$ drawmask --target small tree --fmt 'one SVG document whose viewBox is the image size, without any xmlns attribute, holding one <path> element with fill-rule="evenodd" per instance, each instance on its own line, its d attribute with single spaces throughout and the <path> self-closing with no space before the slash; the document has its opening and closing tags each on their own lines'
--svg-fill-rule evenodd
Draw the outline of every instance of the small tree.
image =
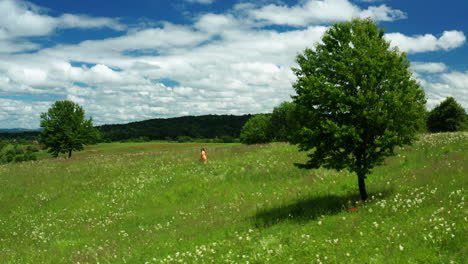
<svg viewBox="0 0 468 264">
<path fill-rule="evenodd" d="M 286 142 L 287 141 L 294 141 L 295 136 L 299 128 L 299 124 L 296 117 L 296 105 L 292 102 L 283 102 L 278 106 L 274 108 L 271 117 L 271 131 L 273 140 Z"/>
<path fill-rule="evenodd" d="M 85 112 L 81 106 L 71 101 L 66 100 L 64 101 L 56 101 L 48 111 L 47 113 L 42 113 L 40 125 L 43 129 L 40 137 L 40 141 L 53 156 L 56 157 L 61 153 L 68 153 L 69 159 L 72 155 L 72 151 L 77 151 L 82 150 L 85 145 L 95 142 L 99 136 L 98 130 L 93 127 L 92 118 L 88 119 L 85 119 Z"/>
<path fill-rule="evenodd" d="M 315 50 L 305 49 L 304 53 L 297 56 L 298 68 L 292 69 L 298 78 L 293 86 L 297 94 L 293 99 L 299 109 L 299 117 L 302 128 L 297 142 L 301 151 L 310 151 L 308 163 L 297 165 L 304 168 L 317 168 L 321 166 L 339 170 L 347 168 L 357 174 L 359 190 L 362 200 L 368 199 L 364 180 L 374 167 L 382 162 L 384 158 L 394 154 L 394 147 L 409 144 L 415 139 L 415 134 L 421 123 L 425 105 L 424 92 L 413 78 L 405 53 L 401 53 L 395 48 L 390 50 L 390 44 L 383 38 L 384 30 L 380 28 L 370 19 L 355 19 L 350 22 L 333 24 L 322 37 L 322 43 L 317 44 Z"/>
<path fill-rule="evenodd" d="M 254 144 L 271 142 L 271 138 L 270 123 L 271 118 L 269 115 L 261 114 L 257 114 L 249 119 L 242 128 L 241 132 L 240 137 L 241 142 L 245 144 Z"/>
<path fill-rule="evenodd" d="M 466 123 L 466 113 L 463 107 L 459 104 L 456 101 L 453 97 L 448 97 L 442 102 L 429 112 L 427 119 L 427 127 L 430 132 L 440 132 L 459 131 L 465 129 Z"/>
</svg>

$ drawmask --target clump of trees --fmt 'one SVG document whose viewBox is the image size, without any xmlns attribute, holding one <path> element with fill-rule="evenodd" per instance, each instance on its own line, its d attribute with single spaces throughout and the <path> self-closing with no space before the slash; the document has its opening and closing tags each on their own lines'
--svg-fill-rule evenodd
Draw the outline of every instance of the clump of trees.
<svg viewBox="0 0 468 264">
<path fill-rule="evenodd" d="M 271 115 L 263 114 L 257 114 L 248 120 L 243 127 L 241 131 L 240 138 L 241 142 L 247 144 L 251 144 L 264 143 L 271 142 L 272 135 L 271 134 L 270 125 L 271 119 Z"/>
<path fill-rule="evenodd" d="M 467 124 L 468 120 L 467 115 L 463 107 L 459 104 L 456 101 L 453 97 L 448 97 L 428 113 L 426 124 L 427 128 L 431 132 L 448 132 L 459 131 L 467 129 Z"/>
<path fill-rule="evenodd" d="M 258 144 L 276 141 L 277 142 L 295 142 L 295 138 L 300 125 L 296 117 L 296 105 L 292 102 L 284 102 L 274 108 L 272 114 L 261 114 L 255 115 L 245 123 L 247 124 L 242 127 L 240 141 L 245 144 Z"/>
<path fill-rule="evenodd" d="M 300 125 L 297 119 L 297 108 L 294 102 L 283 102 L 278 106 L 274 108 L 271 117 L 271 122 L 269 128 L 271 131 L 272 141 L 289 142 L 295 142 L 295 138 L 300 127 Z"/>
<path fill-rule="evenodd" d="M 156 140 L 163 140 L 172 141 L 177 140 L 181 136 L 186 136 L 195 141 L 200 139 L 209 140 L 219 139 L 224 137 L 238 139 L 240 134 L 241 129 L 247 120 L 251 118 L 251 115 L 243 115 L 239 116 L 231 115 L 206 115 L 202 116 L 189 116 L 169 118 L 159 118 L 125 124 L 105 125 L 97 127 L 101 132 L 103 141 L 107 142 L 118 141 L 130 141 L 134 142 L 141 139 Z"/>
<path fill-rule="evenodd" d="M 38 152 L 38 149 L 30 146 L 25 147 L 19 144 L 6 144 L 0 143 L 0 164 L 8 163 L 13 162 L 20 162 L 24 161 L 37 160 L 37 156 L 36 156 L 35 152 Z"/>
<path fill-rule="evenodd" d="M 56 158 L 61 153 L 68 153 L 69 159 L 72 155 L 72 151 L 78 151 L 83 149 L 84 145 L 96 143 L 100 136 L 98 130 L 93 127 L 92 118 L 85 119 L 85 112 L 83 108 L 72 101 L 65 100 L 63 101 L 56 101 L 46 113 L 42 113 L 40 125 L 42 129 L 39 142 Z"/>
</svg>

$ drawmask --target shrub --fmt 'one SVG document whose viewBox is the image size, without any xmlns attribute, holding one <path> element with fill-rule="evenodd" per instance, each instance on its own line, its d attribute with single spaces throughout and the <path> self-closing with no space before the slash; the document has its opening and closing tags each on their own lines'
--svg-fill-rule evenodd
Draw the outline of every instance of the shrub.
<svg viewBox="0 0 468 264">
<path fill-rule="evenodd" d="M 192 138 L 188 136 L 179 136 L 178 138 L 177 136 L 177 141 L 180 143 L 191 142 L 192 140 Z"/>
</svg>

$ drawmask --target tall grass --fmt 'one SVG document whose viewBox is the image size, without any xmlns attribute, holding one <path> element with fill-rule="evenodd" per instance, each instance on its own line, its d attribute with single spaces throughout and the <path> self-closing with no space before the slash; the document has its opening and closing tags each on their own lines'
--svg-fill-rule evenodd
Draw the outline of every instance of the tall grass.
<svg viewBox="0 0 468 264">
<path fill-rule="evenodd" d="M 305 161 L 306 157 L 293 146 L 281 144 L 208 148 L 208 165 L 198 163 L 199 148 L 171 151 L 121 153 L 113 155 L 87 155 L 78 159 L 64 160 L 45 160 L 0 166 L 0 263 L 357 263 L 463 263 L 466 256 L 467 216 L 464 202 L 468 171 L 468 135 L 461 133 L 422 135 L 420 141 L 413 146 L 398 151 L 398 156 L 388 159 L 385 166 L 377 167 L 367 181 L 371 199 L 364 204 L 358 200 L 357 176 L 346 171 L 339 172 L 322 169 L 306 171 L 295 168 L 292 163 Z"/>
</svg>

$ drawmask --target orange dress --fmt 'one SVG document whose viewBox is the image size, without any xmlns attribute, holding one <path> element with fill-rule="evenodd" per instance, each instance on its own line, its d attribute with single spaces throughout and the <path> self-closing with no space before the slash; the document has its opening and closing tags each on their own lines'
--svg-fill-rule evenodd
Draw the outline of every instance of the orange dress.
<svg viewBox="0 0 468 264">
<path fill-rule="evenodd" d="M 207 159 L 205 151 L 201 151 L 200 163 L 201 162 L 206 163 L 207 161 Z"/>
</svg>

